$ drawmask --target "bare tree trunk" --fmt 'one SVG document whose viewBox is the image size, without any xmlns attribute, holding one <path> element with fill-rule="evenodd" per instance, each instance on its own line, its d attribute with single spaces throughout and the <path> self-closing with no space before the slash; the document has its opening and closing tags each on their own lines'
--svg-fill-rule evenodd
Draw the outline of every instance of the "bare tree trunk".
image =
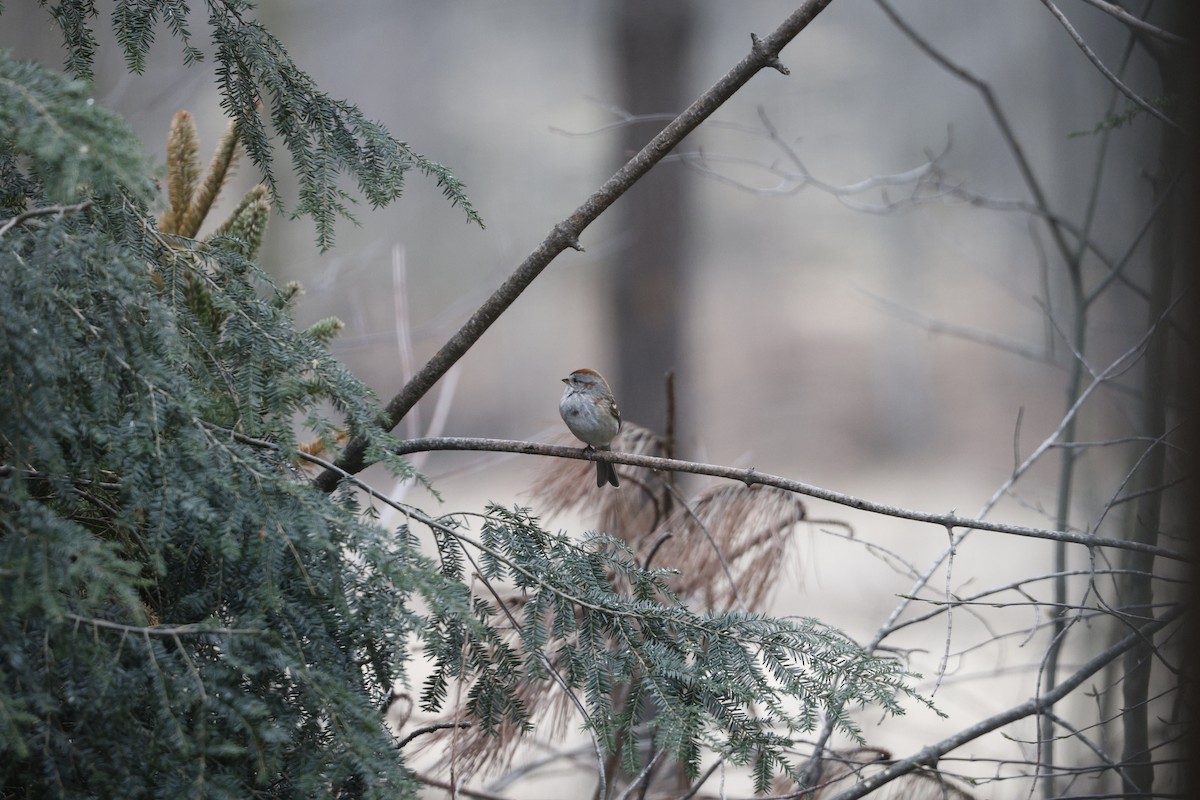
<svg viewBox="0 0 1200 800">
<path fill-rule="evenodd" d="M 662 431 L 665 406 L 664 374 L 676 369 L 685 387 L 691 381 L 681 368 L 683 307 L 688 295 L 682 248 L 687 238 L 686 174 L 680 165 L 666 165 L 652 172 L 623 198 L 614 210 L 619 214 L 617 227 L 622 246 L 613 268 L 611 290 L 618 362 L 615 382 L 626 418 Z M 633 115 L 676 113 L 689 102 L 685 85 L 695 12 L 690 4 L 673 0 L 652 3 L 645 0 L 619 0 L 614 35 L 614 58 L 623 106 Z M 662 123 L 658 121 L 645 124 L 632 123 L 624 128 L 620 160 L 641 148 Z"/>
<path fill-rule="evenodd" d="M 682 367 L 683 310 L 687 297 L 683 250 L 688 237 L 687 179 L 680 164 L 666 164 L 647 175 L 614 209 L 621 246 L 612 268 L 611 315 L 615 329 L 617 366 L 614 386 L 621 399 L 623 417 L 664 434 L 668 407 L 664 376 L 669 372 L 680 373 L 685 386 L 691 381 Z M 677 1 L 620 0 L 616 5 L 613 57 L 622 106 L 633 115 L 677 113 L 689 103 L 686 81 L 695 15 L 691 4 Z M 633 122 L 622 129 L 620 161 L 641 149 L 662 124 L 661 118 L 643 123 Z M 643 764 L 651 756 L 649 751 L 641 753 Z M 672 412 L 670 426 L 678 424 Z"/>
<path fill-rule="evenodd" d="M 1168 395 L 1171 381 L 1168 367 L 1170 326 L 1164 317 L 1170 303 L 1172 282 L 1180 254 L 1177 211 L 1182 205 L 1177 203 L 1157 222 L 1151 246 L 1151 282 L 1147 326 L 1158 327 L 1146 348 L 1142 397 L 1142 435 L 1151 438 L 1166 436 Z M 1123 788 L 1127 798 L 1151 798 L 1155 775 L 1148 711 L 1155 641 L 1145 641 L 1123 656 L 1122 711 L 1123 744 L 1122 761 Z M 1161 442 L 1152 445 L 1133 485 L 1134 492 L 1145 492 L 1134 506 L 1129 527 L 1132 539 L 1149 544 L 1157 543 L 1163 515 L 1163 490 L 1166 472 L 1166 446 Z M 1125 567 L 1132 571 L 1123 588 L 1123 610 L 1135 626 L 1154 616 L 1153 555 L 1127 552 Z M 1158 194 L 1170 190 L 1180 169 L 1180 144 L 1177 132 L 1164 127 L 1157 190 Z M 1165 95 L 1177 96 L 1182 84 L 1178 65 L 1159 61 Z"/>
</svg>

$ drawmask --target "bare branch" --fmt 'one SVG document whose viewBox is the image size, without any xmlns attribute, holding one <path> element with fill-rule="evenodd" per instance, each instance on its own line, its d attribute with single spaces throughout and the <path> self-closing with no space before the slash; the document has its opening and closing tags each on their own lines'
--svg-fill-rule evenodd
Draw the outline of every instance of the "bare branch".
<svg viewBox="0 0 1200 800">
<path fill-rule="evenodd" d="M 585 460 L 596 460 L 657 470 L 685 472 L 734 480 L 750 485 L 758 484 L 774 487 L 868 512 L 937 525 L 941 527 L 983 530 L 1094 547 L 1103 547 L 1138 551 L 1180 561 L 1189 561 L 1190 557 L 1168 549 L 1125 540 L 1101 538 L 1068 532 L 1034 528 L 960 516 L 919 511 L 880 503 L 749 468 L 737 468 L 720 465 L 609 451 L 587 451 L 577 448 L 512 440 L 458 437 L 411 439 L 402 443 L 393 451 L 400 455 L 431 450 L 458 451 L 503 452 Z M 240 440 L 249 439 L 233 433 Z"/>
<path fill-rule="evenodd" d="M 518 781 L 547 766 L 560 761 L 575 762 L 582 756 L 586 756 L 589 768 L 594 749 L 590 740 L 586 746 L 564 750 L 558 748 L 558 741 L 553 744 L 537 742 L 548 750 L 549 754 L 512 769 L 486 786 L 489 791 L 502 791 Z"/>
<path fill-rule="evenodd" d="M 419 736 L 447 729 L 466 729 L 471 727 L 473 723 L 462 721 L 457 722 L 448 722 L 431 724 L 414 730 L 402 739 L 397 745 L 397 749 L 402 749 L 413 740 Z"/>
<path fill-rule="evenodd" d="M 476 800 L 511 800 L 508 797 L 486 791 L 458 786 L 450 782 L 441 780 L 432 776 L 414 772 L 415 779 L 427 785 L 445 790 L 465 797 L 476 798 Z"/>
<path fill-rule="evenodd" d="M 1147 573 L 1124 569 L 1095 570 L 1091 569 L 1078 569 L 1023 577 L 1009 583 L 982 590 L 972 595 L 956 598 L 950 601 L 912 596 L 911 599 L 936 607 L 926 613 L 896 623 L 887 630 L 889 635 L 901 629 L 922 623 L 943 613 L 951 605 L 965 606 L 976 603 L 993 607 L 1011 607 L 1014 603 L 1001 603 L 995 600 L 984 602 L 984 599 L 1006 591 L 1018 591 L 1024 595 L 1023 587 L 1027 584 L 1057 579 L 1063 577 L 1137 575 L 1146 575 Z M 1187 583 L 1184 579 L 1170 577 L 1162 575 L 1149 574 L 1155 580 L 1179 584 Z M 1043 606 L 1052 604 L 1038 601 L 1036 605 Z"/>
<path fill-rule="evenodd" d="M 1041 695 L 981 721 L 945 739 L 927 746 L 911 756 L 897 761 L 882 772 L 869 776 L 855 786 L 835 796 L 832 800 L 856 800 L 897 778 L 925 766 L 935 766 L 940 756 L 1001 727 L 1044 711 L 1072 692 L 1098 671 L 1144 641 L 1144 637 L 1148 637 L 1166 627 L 1185 613 L 1185 608 L 1180 607 L 1162 618 L 1146 624 L 1089 660 L 1075 673 Z"/>
<path fill-rule="evenodd" d="M 1125 84 L 1110 70 L 1103 63 L 1065 16 L 1051 0 L 1041 0 L 1042 2 L 1061 25 L 1079 48 L 1103 76 L 1136 105 L 1160 121 L 1177 130 L 1182 130 L 1180 126 L 1144 99 Z"/>
<path fill-rule="evenodd" d="M 93 204 L 92 199 L 73 205 L 57 205 L 30 209 L 4 221 L 0 226 L 0 236 L 4 235 L 10 230 L 30 220 L 44 216 L 60 216 L 65 214 L 82 212 L 90 208 Z"/>
<path fill-rule="evenodd" d="M 1131 14 L 1125 9 L 1106 0 L 1081 0 L 1084 2 L 1112 16 L 1134 30 L 1144 33 L 1169 43 L 1184 46 L 1190 46 L 1190 40 L 1153 25 Z"/>
<path fill-rule="evenodd" d="M 888 298 L 860 289 L 859 293 L 902 320 L 918 326 L 932 334 L 949 336 L 978 343 L 1034 362 L 1058 366 L 1044 350 L 989 331 L 932 318 Z"/>
<path fill-rule="evenodd" d="M 264 633 L 263 629 L 241 628 L 222 628 L 208 626 L 202 623 L 189 623 L 177 625 L 160 625 L 138 626 L 117 623 L 102 619 L 83 616 L 68 612 L 65 616 L 77 623 L 141 636 L 162 636 L 173 637 L 199 635 L 260 635 Z"/>
<path fill-rule="evenodd" d="M 745 158 L 706 154 L 702 151 L 695 153 L 684 153 L 671 157 L 681 161 L 686 166 L 722 183 L 750 193 L 792 195 L 810 187 L 833 196 L 851 210 L 876 214 L 889 214 L 934 197 L 925 197 L 921 192 L 923 187 L 935 184 L 940 171 L 937 163 L 950 149 L 950 137 L 938 155 L 929 154 L 925 163 L 901 173 L 877 175 L 846 185 L 833 184 L 818 178 L 808 169 L 794 146 L 784 138 L 763 107 L 759 107 L 758 114 L 762 128 L 740 128 L 743 132 L 766 137 L 794 167 L 789 170 L 775 164 L 765 164 Z M 722 173 L 710 164 L 727 163 L 753 166 L 779 178 L 774 187 L 755 187 Z M 877 189 L 882 190 L 883 201 L 877 205 L 852 201 L 855 196 Z M 911 196 L 899 200 L 891 200 L 886 192 L 890 186 L 913 186 Z"/>
<path fill-rule="evenodd" d="M 690 800 L 697 794 L 704 784 L 719 767 L 724 763 L 723 759 L 718 759 L 700 776 L 690 790 L 676 800 Z"/>
<path fill-rule="evenodd" d="M 665 753 L 665 749 L 659 748 L 643 769 L 618 797 L 617 800 L 628 800 L 632 793 L 639 785 L 648 780 L 652 770 Z"/>
<path fill-rule="evenodd" d="M 1126 771 L 1121 764 L 1114 761 L 1104 750 L 1101 746 L 1095 743 L 1081 731 L 1049 709 L 1044 709 L 1042 714 L 1052 722 L 1068 731 L 1072 738 L 1076 739 L 1093 752 L 1107 768 L 1112 769 L 1121 775 L 1123 781 L 1132 783 Z"/>
<path fill-rule="evenodd" d="M 987 505 L 996 503 L 1044 453 L 1058 443 L 1064 432 L 1072 423 L 1078 413 L 1095 389 L 1104 383 L 1116 377 L 1136 363 L 1136 357 L 1141 354 L 1159 327 L 1167 318 L 1174 306 L 1182 298 L 1176 298 L 1153 325 L 1143 334 L 1135 344 L 1110 363 L 1108 367 L 1094 377 L 1090 384 L 1080 392 L 1054 431 L 1043 440 L 992 496 Z"/>
</svg>

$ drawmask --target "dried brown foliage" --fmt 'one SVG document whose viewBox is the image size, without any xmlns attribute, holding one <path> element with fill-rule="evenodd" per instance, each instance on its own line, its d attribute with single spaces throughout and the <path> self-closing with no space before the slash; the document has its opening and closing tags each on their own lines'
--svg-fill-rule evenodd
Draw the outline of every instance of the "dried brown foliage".
<svg viewBox="0 0 1200 800">
<path fill-rule="evenodd" d="M 173 118 L 167 145 L 167 190 L 168 208 L 159 216 L 158 227 L 161 232 L 194 238 L 229 175 L 237 154 L 236 125 L 232 122 L 228 125 L 214 153 L 207 170 L 201 171 L 199 159 L 199 139 L 194 115 L 185 110 L 179 110 Z"/>
<path fill-rule="evenodd" d="M 584 511 L 596 513 L 596 528 L 627 543 L 643 565 L 676 569 L 680 573 L 669 583 L 683 601 L 701 610 L 759 609 L 779 582 L 793 527 L 806 519 L 806 508 L 798 496 L 772 487 L 725 484 L 701 490 L 690 500 L 682 496 L 673 482 L 673 475 L 618 464 L 621 488 L 595 487 L 592 464 L 586 461 L 554 461 L 533 489 L 534 507 L 547 512 Z M 442 765 L 462 774 L 505 769 L 510 765 L 521 733 L 510 725 L 488 733 L 479 727 L 445 731 L 425 738 L 421 748 L 435 747 L 441 754 Z M 580 724 L 573 702 L 555 682 L 549 681 L 524 684 L 520 700 L 536 715 L 538 732 L 553 741 Z M 613 445 L 615 451 L 660 456 L 665 455 L 664 439 L 648 429 L 627 423 Z M 515 627 L 523 612 L 521 597 L 503 597 L 514 641 L 519 637 Z M 624 687 L 615 688 L 614 707 L 621 708 Z M 553 651 L 546 654 L 551 670 L 557 667 Z M 476 586 L 476 594 L 486 596 L 490 589 Z"/>
<path fill-rule="evenodd" d="M 594 511 L 596 515 L 596 528 L 620 539 L 636 549 L 640 539 L 654 531 L 672 512 L 676 504 L 670 475 L 663 475 L 644 468 L 615 465 L 621 484 L 620 488 L 596 487 L 594 477 L 588 482 L 587 477 L 594 474 L 595 468 L 589 461 L 552 461 L 533 488 L 534 506 L 551 514 L 572 510 Z M 611 447 L 614 451 L 658 457 L 666 457 L 664 439 L 648 429 L 626 422 Z M 565 433 L 556 444 L 579 445 L 574 438 Z"/>
<path fill-rule="evenodd" d="M 534 489 L 535 505 L 552 513 L 576 509 L 597 511 L 597 529 L 624 541 L 640 556 L 643 564 L 680 570 L 671 587 L 689 604 L 705 609 L 760 608 L 777 581 L 792 527 L 806 518 L 805 505 L 797 495 L 762 485 L 723 484 L 699 491 L 689 502 L 678 493 L 672 476 L 647 469 L 617 465 L 622 488 L 588 486 L 587 477 L 593 468 L 588 462 L 554 463 Z M 627 423 L 613 445 L 613 450 L 661 457 L 666 455 L 664 439 L 645 428 Z"/>
<path fill-rule="evenodd" d="M 179 110 L 173 118 L 167 144 L 167 209 L 158 217 L 159 232 L 188 239 L 196 238 L 223 187 L 232 175 L 239 153 L 236 122 L 230 122 L 221 137 L 206 169 L 202 169 L 199 156 L 199 138 L 195 117 L 189 111 Z M 262 241 L 272 208 L 271 193 L 264 184 L 256 184 L 245 194 L 231 215 L 209 235 L 209 239 L 220 236 L 230 237 L 242 243 L 242 254 L 253 259 Z"/>
</svg>

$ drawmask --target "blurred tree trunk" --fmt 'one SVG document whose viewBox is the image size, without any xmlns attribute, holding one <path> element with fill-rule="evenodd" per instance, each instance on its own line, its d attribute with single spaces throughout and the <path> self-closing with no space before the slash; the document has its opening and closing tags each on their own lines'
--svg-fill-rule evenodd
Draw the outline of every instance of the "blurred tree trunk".
<svg viewBox="0 0 1200 800">
<path fill-rule="evenodd" d="M 1168 343 L 1171 327 L 1162 321 L 1170 303 L 1174 275 L 1184 248 L 1175 216 L 1185 205 L 1177 203 L 1164 212 L 1156 225 L 1151 245 L 1152 271 L 1147 326 L 1158 329 L 1147 344 L 1144 365 L 1141 419 L 1142 434 L 1151 439 L 1167 436 L 1170 378 Z M 1125 796 L 1132 798 L 1150 798 L 1155 778 L 1155 760 L 1152 747 L 1148 703 L 1152 687 L 1152 671 L 1156 642 L 1148 641 L 1128 652 L 1122 660 L 1123 748 L 1121 763 Z M 1166 480 L 1166 446 L 1160 443 L 1150 450 L 1131 484 L 1134 494 L 1142 495 L 1132 506 L 1131 539 L 1148 544 L 1157 544 L 1164 514 L 1164 487 Z M 1130 571 L 1124 585 L 1124 611 L 1135 626 L 1154 617 L 1154 557 L 1137 551 L 1124 553 L 1124 567 Z M 1177 132 L 1164 128 L 1160 171 L 1156 184 L 1156 196 L 1170 190 L 1170 177 L 1180 172 L 1180 141 Z M 1176 97 L 1183 86 L 1181 65 L 1162 58 L 1158 60 L 1165 96 Z"/>
<path fill-rule="evenodd" d="M 1151 243 L 1151 275 L 1147 325 L 1157 330 L 1147 342 L 1142 383 L 1141 434 L 1151 439 L 1166 439 L 1171 422 L 1169 408 L 1173 398 L 1186 395 L 1186 378 L 1181 378 L 1182 359 L 1176 360 L 1179 349 L 1172 342 L 1172 326 L 1165 320 L 1179 273 L 1194 255 L 1196 242 L 1191 230 L 1194 177 L 1186 176 L 1172 203 L 1156 222 Z M 1153 726 L 1163 724 L 1149 714 L 1151 696 L 1164 689 L 1153 670 L 1159 648 L 1171 646 L 1157 640 L 1148 640 L 1126 653 L 1122 661 L 1122 748 L 1121 761 L 1124 797 L 1153 798 L 1156 779 L 1167 776 L 1165 783 L 1175 783 L 1171 776 L 1156 775 L 1156 765 L 1164 762 L 1155 751 Z M 1160 441 L 1149 451 L 1131 481 L 1131 494 L 1139 499 L 1129 508 L 1130 539 L 1156 545 L 1165 520 L 1174 514 L 1163 487 L 1168 485 L 1167 446 Z M 1157 599 L 1154 585 L 1155 559 L 1145 553 L 1125 552 L 1122 565 L 1129 571 L 1122 587 L 1122 609 L 1131 624 L 1136 625 L 1155 616 Z M 1151 47 L 1166 97 L 1189 98 L 1194 88 L 1195 58 Z M 1154 185 L 1157 201 L 1174 186 L 1171 177 L 1184 174 L 1186 144 L 1178 131 L 1163 127 L 1160 166 Z M 1174 29 L 1195 33 L 1195 18 L 1184 21 L 1177 12 L 1170 21 Z M 1181 117 L 1194 126 L 1197 114 L 1192 100 L 1183 100 Z"/>
<path fill-rule="evenodd" d="M 686 172 L 679 164 L 666 164 L 647 175 L 614 207 L 622 247 L 613 267 L 611 289 L 611 317 L 616 328 L 617 360 L 614 389 L 619 395 L 624 418 L 662 432 L 665 408 L 664 373 L 676 369 L 685 388 L 690 382 L 682 364 L 682 315 L 687 296 L 687 273 L 682 262 L 688 213 Z M 694 24 L 693 6 L 682 1 L 621 0 L 616 4 L 613 54 L 622 106 L 633 115 L 679 113 L 688 102 L 685 84 Z M 641 149 L 664 123 L 657 120 L 623 127 L 620 161 Z"/>
<path fill-rule="evenodd" d="M 682 365 L 683 311 L 689 293 L 683 251 L 688 235 L 687 177 L 682 165 L 665 163 L 649 173 L 612 208 L 621 245 L 611 271 L 609 318 L 615 327 L 616 365 L 613 386 L 620 400 L 623 418 L 665 434 L 666 401 L 665 374 L 674 370 L 685 387 L 692 383 Z M 613 57 L 621 107 L 633 115 L 680 113 L 689 101 L 686 85 L 694 23 L 693 6 L 679 0 L 619 0 L 615 5 Z M 623 126 L 618 161 L 623 162 L 642 147 L 666 123 L 656 119 Z M 641 753 L 643 764 L 652 754 L 648 751 Z M 678 434 L 679 421 L 673 421 L 673 433 Z M 679 770 L 680 785 L 686 785 Z"/>
</svg>

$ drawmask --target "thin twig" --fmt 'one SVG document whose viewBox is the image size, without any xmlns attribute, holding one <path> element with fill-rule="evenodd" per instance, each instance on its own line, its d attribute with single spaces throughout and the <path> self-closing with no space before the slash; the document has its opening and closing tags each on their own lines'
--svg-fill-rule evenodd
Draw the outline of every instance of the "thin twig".
<svg viewBox="0 0 1200 800">
<path fill-rule="evenodd" d="M 647 781 L 653 768 L 666 752 L 665 748 L 660 748 L 653 756 L 643 769 L 623 792 L 618 796 L 616 800 L 628 800 L 631 794 L 643 781 Z"/>
<path fill-rule="evenodd" d="M 413 344 L 411 330 L 411 316 L 409 304 L 406 251 L 400 243 L 394 243 L 391 251 L 393 313 L 400 378 L 406 382 L 411 379 L 414 369 Z M 417 436 L 419 429 L 419 416 L 414 405 L 413 413 L 406 418 L 408 436 Z"/>
<path fill-rule="evenodd" d="M 1121 764 L 1114 761 L 1104 750 L 1101 746 L 1091 741 L 1084 733 L 1047 708 L 1041 713 L 1054 724 L 1066 729 L 1071 735 L 1089 749 L 1109 768 L 1114 770 L 1127 785 L 1132 785 L 1137 793 L 1141 794 L 1142 790 L 1130 779 L 1127 772 Z"/>
<path fill-rule="evenodd" d="M 1058 426 L 1010 476 L 985 504 L 979 515 L 989 512 L 1020 478 L 1052 445 L 1057 443 L 1089 396 L 1096 388 L 1126 369 L 1136 355 L 1140 354 L 1159 324 L 1165 321 L 1174 304 L 1172 304 L 1141 339 L 1111 363 L 1077 398 Z M 973 530 L 983 530 L 987 528 L 963 525 L 964 530 L 951 540 L 951 545 L 937 557 L 908 593 L 892 611 L 887 619 L 864 649 L 872 653 L 888 634 L 911 601 L 922 589 L 956 546 Z M 826 719 L 818 736 L 814 753 L 820 754 L 832 733 L 832 725 Z M 815 754 L 802 775 L 802 785 L 809 784 L 818 759 Z M 1054 541 L 1069 542 L 1073 534 L 1056 535 L 1051 537 Z M 875 0 L 890 13 L 894 14 L 883 0 Z M 931 51 L 931 58 L 944 59 L 938 51 Z M 1083 537 L 1092 543 L 1099 541 L 1091 537 Z M 1178 553 L 1185 562 L 1191 558 Z M 930 47 L 918 38 L 923 47 Z M 952 64 L 946 68 L 954 69 Z"/>
<path fill-rule="evenodd" d="M 1091 527 L 1092 532 L 1098 532 L 1110 510 L 1117 505 L 1117 501 L 1125 487 L 1133 481 L 1144 462 L 1154 454 L 1157 448 L 1167 446 L 1166 438 L 1178 431 L 1183 425 L 1182 421 L 1174 426 L 1164 431 L 1161 436 L 1150 440 L 1150 443 L 1127 469 L 1125 475 L 1115 490 L 1111 493 L 1109 501 L 1105 504 L 1098 518 Z M 1159 492 L 1163 491 L 1161 486 L 1156 485 L 1153 489 Z"/>
<path fill-rule="evenodd" d="M 442 789 L 479 800 L 512 800 L 505 796 L 481 790 L 467 788 L 427 775 L 419 773 L 413 773 L 416 780 L 427 785 Z"/>
<path fill-rule="evenodd" d="M 1161 212 L 1168 208 L 1167 200 L 1174 196 L 1174 192 L 1182 179 L 1182 174 L 1176 174 L 1156 199 L 1154 205 L 1140 227 L 1127 246 L 1124 253 L 1110 265 L 1110 271 L 1087 295 L 1084 302 L 1085 306 L 1089 306 L 1102 296 L 1112 281 L 1124 278 L 1123 271 L 1125 266 L 1130 263 L 1135 252 L 1144 238 L 1158 220 Z M 1143 289 L 1141 294 L 1148 299 Z M 1126 280 L 1126 285 L 1132 285 Z"/>
<path fill-rule="evenodd" d="M 731 592 L 740 610 L 746 612 L 750 610 L 743 598 L 740 591 L 731 566 L 720 546 L 716 541 L 708 527 L 700 518 L 693 507 L 686 500 L 669 480 L 663 484 L 667 491 L 675 500 L 693 522 L 709 544 L 730 586 Z"/>
<path fill-rule="evenodd" d="M 1092 6 L 1112 16 L 1131 28 L 1150 35 L 1169 43 L 1184 46 L 1190 45 L 1190 40 L 1153 25 L 1133 15 L 1123 8 L 1106 0 L 1081 0 Z"/>
<path fill-rule="evenodd" d="M 673 537 L 672 533 L 668 531 L 661 534 L 654 544 L 645 558 L 642 567 L 644 571 L 649 571 L 654 558 L 661 547 L 667 541 Z"/>
<path fill-rule="evenodd" d="M 553 745 L 546 743 L 545 748 L 550 750 L 550 754 L 512 769 L 489 784 L 485 788 L 490 791 L 503 791 L 509 786 L 537 771 L 555 762 L 565 760 L 571 762 L 577 761 L 580 756 L 587 756 L 589 769 L 593 752 L 592 743 L 589 739 L 588 745 L 569 750 L 560 750 L 557 743 Z"/>
<path fill-rule="evenodd" d="M 1182 131 L 1180 126 L 1140 96 L 1120 80 L 1120 78 L 1107 68 L 1062 12 L 1051 0 L 1040 0 L 1067 32 L 1076 45 L 1103 76 L 1136 105 L 1162 122 L 1175 130 Z"/>
<path fill-rule="evenodd" d="M 431 724 L 414 730 L 402 739 L 397 745 L 397 749 L 402 749 L 413 740 L 419 736 L 447 729 L 467 729 L 472 727 L 472 723 L 464 721 L 448 722 Z"/>
<path fill-rule="evenodd" d="M 988 83 L 948 57 L 923 37 L 885 0 L 876 0 L 877 5 L 898 29 L 919 49 L 937 64 L 960 80 L 974 88 L 980 95 L 1015 162 L 1024 183 L 1032 196 L 1039 215 L 1046 221 L 1056 247 L 1070 266 L 1072 252 L 1066 242 L 1062 221 L 1052 212 L 1044 191 L 1035 174 L 1032 166 L 1012 126 Z"/>
<path fill-rule="evenodd" d="M 1051 357 L 1043 350 L 989 331 L 932 318 L 891 299 L 859 288 L 859 293 L 903 321 L 920 326 L 923 330 L 936 335 L 945 335 L 985 345 L 1000 351 L 1007 352 L 1037 363 L 1057 366 Z"/>
<path fill-rule="evenodd" d="M 678 798 L 677 800 L 691 800 L 699 791 L 704 784 L 719 767 L 724 763 L 724 759 L 718 759 L 700 776 L 688 792 Z"/>
<path fill-rule="evenodd" d="M 663 452 L 666 457 L 673 459 L 676 455 L 676 410 L 675 375 L 674 370 L 668 370 L 664 377 L 665 402 L 666 404 L 663 443 Z"/>
<path fill-rule="evenodd" d="M 260 635 L 264 633 L 263 629 L 243 628 L 221 628 L 209 627 L 202 623 L 189 623 L 177 625 L 161 625 L 137 626 L 118 623 L 98 618 L 86 617 L 68 612 L 65 617 L 78 623 L 117 631 L 128 634 L 136 634 L 144 636 L 165 636 L 172 637 L 200 635 Z"/>
<path fill-rule="evenodd" d="M 1171 303 L 1155 323 L 1131 347 L 1110 363 L 1108 367 L 1094 377 L 1090 384 L 1075 396 L 1074 401 L 1054 431 L 1042 441 L 992 496 L 988 504 L 989 508 L 1006 494 L 1022 475 L 1038 461 L 1044 453 L 1059 443 L 1065 432 L 1071 427 L 1079 412 L 1095 389 L 1104 383 L 1118 376 L 1131 367 L 1136 361 L 1135 357 L 1141 355 L 1160 325 L 1164 323 L 1174 306 L 1182 300 L 1182 295 Z"/>
<path fill-rule="evenodd" d="M 739 481 L 748 485 L 758 484 L 778 488 L 863 511 L 946 527 L 980 530 L 1081 545 L 1139 551 L 1179 561 L 1190 561 L 1190 556 L 1168 549 L 1125 540 L 1103 538 L 1063 531 L 1048 530 L 961 516 L 920 511 L 881 503 L 756 470 L 613 451 L 584 451 L 578 448 L 513 440 L 459 437 L 412 439 L 401 443 L 393 451 L 399 455 L 430 450 L 455 451 L 505 452 L 586 460 L 601 460 L 616 464 L 705 475 Z M 250 438 L 232 434 L 237 438 Z"/>
<path fill-rule="evenodd" d="M 5 235 L 9 230 L 30 220 L 38 217 L 82 212 L 90 208 L 93 204 L 93 200 L 88 200 L 72 205 L 57 205 L 30 209 L 4 221 L 0 226 L 0 236 Z"/>
<path fill-rule="evenodd" d="M 856 800 L 897 778 L 923 767 L 936 765 L 940 756 L 999 728 L 1030 716 L 1041 713 L 1075 690 L 1094 674 L 1129 650 L 1141 644 L 1145 638 L 1161 630 L 1184 614 L 1186 609 L 1182 606 L 1157 620 L 1146 624 L 1137 631 L 1126 636 L 1088 661 L 1072 675 L 1041 695 L 983 720 L 940 741 L 927 746 L 911 756 L 898 760 L 886 769 L 863 780 L 829 800 Z"/>
<path fill-rule="evenodd" d="M 1142 575 L 1146 573 L 1123 569 L 1076 569 L 1063 572 L 1053 572 L 1041 575 L 1026 577 L 1001 585 L 982 590 L 972 595 L 955 598 L 949 601 L 911 596 L 911 599 L 936 607 L 928 612 L 896 623 L 887 630 L 889 635 L 905 628 L 922 623 L 943 613 L 949 606 L 965 606 L 975 603 L 982 605 L 995 607 L 1001 604 L 997 600 L 985 601 L 984 599 L 1006 591 L 1016 591 L 1028 597 L 1023 588 L 1026 584 L 1056 579 L 1062 577 L 1096 576 L 1101 575 L 1112 576 L 1137 574 Z M 1168 583 L 1185 584 L 1186 579 L 1150 574 L 1154 579 Z M 1049 605 L 1043 601 L 1031 601 L 1035 607 Z M 1005 601 L 1004 606 L 1008 608 L 1017 604 Z"/>
<path fill-rule="evenodd" d="M 949 541 L 949 555 L 946 562 L 946 570 L 944 596 L 946 600 L 946 619 L 944 648 L 936 670 L 936 678 L 930 693 L 931 698 L 936 694 L 942 683 L 950 659 L 953 633 L 953 612 L 955 605 L 952 601 L 954 594 L 953 590 L 954 558 L 956 551 L 954 529 L 946 528 Z"/>
</svg>

